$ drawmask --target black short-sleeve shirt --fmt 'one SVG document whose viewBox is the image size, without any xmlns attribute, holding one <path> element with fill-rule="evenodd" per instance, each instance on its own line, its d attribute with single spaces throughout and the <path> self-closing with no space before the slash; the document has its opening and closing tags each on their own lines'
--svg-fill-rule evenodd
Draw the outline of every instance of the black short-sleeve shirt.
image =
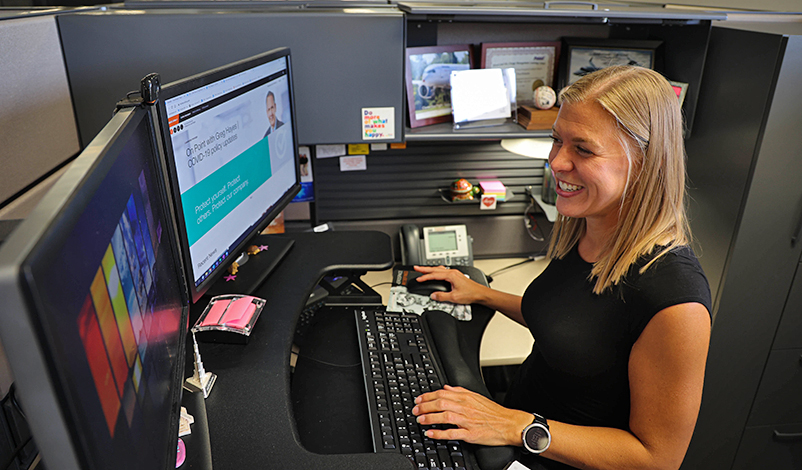
<svg viewBox="0 0 802 470">
<path fill-rule="evenodd" d="M 711 311 L 711 297 L 708 282 L 692 250 L 688 247 L 675 248 L 660 258 L 641 275 L 639 271 L 653 256 L 646 256 L 633 265 L 622 282 L 600 295 L 591 292 L 596 281 L 589 279 L 593 264 L 583 261 L 575 247 L 562 259 L 554 259 L 539 277 L 530 284 L 522 299 L 522 313 L 535 340 L 532 352 L 518 371 L 505 398 L 505 406 L 537 413 L 549 419 L 576 425 L 611 427 L 628 430 L 630 403 L 628 369 L 630 351 L 649 321 L 660 311 L 673 305 L 697 301 Z"/>
</svg>

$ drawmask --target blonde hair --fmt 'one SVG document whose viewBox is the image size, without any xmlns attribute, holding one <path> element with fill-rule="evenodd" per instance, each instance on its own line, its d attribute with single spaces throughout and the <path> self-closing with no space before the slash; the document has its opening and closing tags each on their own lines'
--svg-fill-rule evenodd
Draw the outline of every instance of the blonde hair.
<svg viewBox="0 0 802 470">
<path fill-rule="evenodd" d="M 622 198 L 618 223 L 603 249 L 601 256 L 594 264 L 591 275 L 596 281 L 593 292 L 599 294 L 619 283 L 637 260 L 659 246 L 663 249 L 641 269 L 641 273 L 674 247 L 691 244 L 691 236 L 685 209 L 685 157 L 682 116 L 677 97 L 669 83 L 658 73 L 642 67 L 613 66 L 586 75 L 560 93 L 561 104 L 595 101 L 614 117 L 629 163 L 627 182 Z M 585 229 L 585 219 L 558 215 L 553 230 L 548 252 L 548 258 L 563 258 L 578 242 Z"/>
</svg>

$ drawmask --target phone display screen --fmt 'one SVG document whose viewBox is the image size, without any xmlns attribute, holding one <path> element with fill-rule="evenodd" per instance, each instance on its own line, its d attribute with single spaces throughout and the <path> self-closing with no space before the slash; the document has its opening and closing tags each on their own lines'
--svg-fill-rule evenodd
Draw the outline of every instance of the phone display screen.
<svg viewBox="0 0 802 470">
<path fill-rule="evenodd" d="M 457 235 L 455 231 L 445 231 L 441 232 L 430 232 L 428 238 L 428 252 L 440 252 L 453 251 L 457 250 L 458 245 L 457 242 Z"/>
</svg>

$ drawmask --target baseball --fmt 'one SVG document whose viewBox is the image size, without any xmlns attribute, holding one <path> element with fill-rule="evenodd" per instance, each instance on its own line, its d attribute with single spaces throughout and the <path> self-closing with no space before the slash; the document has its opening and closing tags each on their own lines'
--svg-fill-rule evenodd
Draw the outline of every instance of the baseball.
<svg viewBox="0 0 802 470">
<path fill-rule="evenodd" d="M 547 86 L 540 86 L 534 90 L 533 95 L 534 106 L 539 109 L 543 109 L 544 110 L 552 108 L 556 102 L 556 93 L 551 87 Z"/>
</svg>

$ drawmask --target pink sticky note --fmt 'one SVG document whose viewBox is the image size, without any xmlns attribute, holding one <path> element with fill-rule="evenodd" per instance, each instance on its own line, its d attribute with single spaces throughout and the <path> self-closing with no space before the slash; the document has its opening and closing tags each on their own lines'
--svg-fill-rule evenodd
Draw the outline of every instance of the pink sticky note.
<svg viewBox="0 0 802 470">
<path fill-rule="evenodd" d="M 506 189 L 504 185 L 499 181 L 496 180 L 492 181 L 480 181 L 480 186 L 485 193 L 505 193 Z"/>
<path fill-rule="evenodd" d="M 245 296 L 232 302 L 227 312 L 221 320 L 221 324 L 234 328 L 243 328 L 248 322 L 256 308 L 256 306 L 252 301 L 253 297 Z"/>
<path fill-rule="evenodd" d="M 211 326 L 219 324 L 221 319 L 227 308 L 231 302 L 227 299 L 219 301 L 216 301 L 209 312 L 199 326 Z"/>
</svg>

